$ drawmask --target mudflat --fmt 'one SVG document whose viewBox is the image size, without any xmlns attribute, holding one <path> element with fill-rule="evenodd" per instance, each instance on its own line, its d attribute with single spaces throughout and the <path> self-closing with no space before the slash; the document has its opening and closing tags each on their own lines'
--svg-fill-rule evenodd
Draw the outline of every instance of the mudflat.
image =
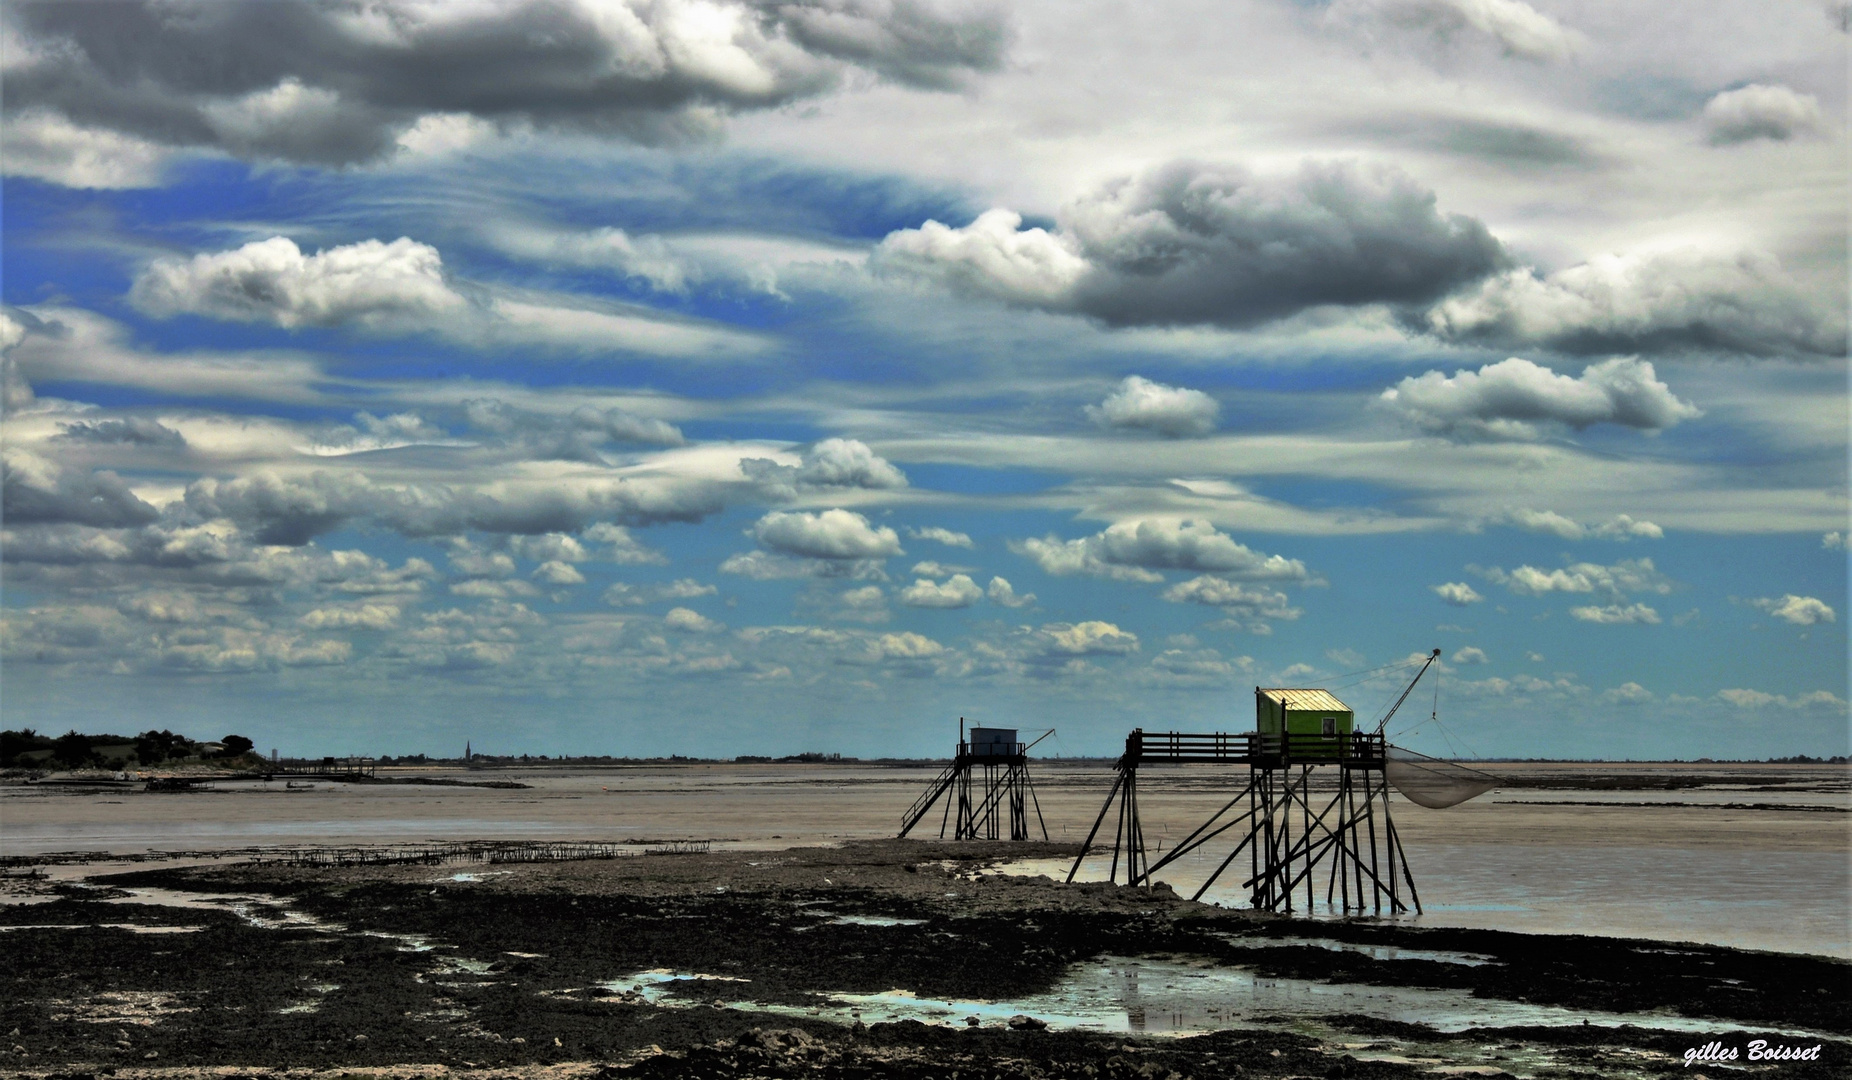
<svg viewBox="0 0 1852 1080">
<path fill-rule="evenodd" d="M 7 872 L 0 930 L 9 961 L 0 1013 L 12 1075 L 178 1077 L 314 1072 L 369 1075 L 980 1077 L 1401 1077 L 1474 1074 L 1545 1078 L 1704 1074 L 1703 1047 L 1737 1048 L 1735 1066 L 1804 1078 L 1852 1071 L 1852 965 L 1821 948 L 1743 949 L 1730 931 L 1656 900 L 1662 885 L 1699 913 L 1716 907 L 1677 890 L 1722 877 L 1726 897 L 1755 888 L 1754 867 L 1785 864 L 1803 875 L 1767 897 L 1777 922 L 1810 912 L 1824 941 L 1845 918 L 1846 807 L 1846 769 L 1802 766 L 1498 766 L 1506 787 L 1448 812 L 1395 808 L 1429 911 L 1416 919 L 1290 918 L 1182 900 L 1175 892 L 1063 878 L 1110 782 L 1101 764 L 1050 762 L 1035 769 L 1048 843 L 981 843 L 882 838 L 931 770 L 864 766 L 703 766 L 399 772 L 370 785 L 236 783 L 189 794 L 0 787 Z M 603 841 L 606 858 L 490 863 L 482 848 L 409 862 L 324 866 L 337 848 L 386 857 L 379 844 L 506 839 Z M 1140 778 L 1149 839 L 1176 838 L 1227 797 L 1225 776 L 1181 768 Z M 1610 923 L 1582 934 L 1561 911 L 1619 889 L 1607 912 L 1660 911 L 1637 937 Z M 1530 913 L 1473 902 L 1484 895 L 1529 898 Z M 1755 1043 L 1814 1057 L 1748 1061 Z M 1610 883 L 1573 867 L 1614 866 Z M 667 841 L 709 840 L 705 854 Z"/>
</svg>

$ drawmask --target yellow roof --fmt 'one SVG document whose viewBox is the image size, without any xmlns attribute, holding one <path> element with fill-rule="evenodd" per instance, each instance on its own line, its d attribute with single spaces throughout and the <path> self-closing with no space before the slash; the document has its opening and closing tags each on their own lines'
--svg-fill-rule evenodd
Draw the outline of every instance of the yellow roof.
<svg viewBox="0 0 1852 1080">
<path fill-rule="evenodd" d="M 1270 689 L 1260 689 L 1259 693 L 1275 703 L 1284 703 L 1288 709 L 1295 711 L 1352 712 L 1351 708 L 1326 690 L 1311 688 L 1274 688 Z"/>
</svg>

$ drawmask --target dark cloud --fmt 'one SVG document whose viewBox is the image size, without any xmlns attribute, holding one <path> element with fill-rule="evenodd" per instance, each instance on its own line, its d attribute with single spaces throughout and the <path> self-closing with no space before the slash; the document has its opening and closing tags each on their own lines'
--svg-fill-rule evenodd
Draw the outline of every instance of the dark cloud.
<svg viewBox="0 0 1852 1080">
<path fill-rule="evenodd" d="M 1434 194 L 1393 169 L 1312 163 L 1287 176 L 1262 178 L 1236 167 L 1179 163 L 1109 185 L 1066 209 L 1060 230 L 1020 229 L 1020 217 L 994 210 L 961 230 L 934 223 L 889 235 L 877 253 L 876 266 L 1028 306 L 1085 314 L 1111 325 L 1189 325 L 1254 326 L 1321 305 L 1425 305 L 1488 276 L 1511 263 L 1503 247 L 1476 218 L 1439 213 Z"/>
<path fill-rule="evenodd" d="M 702 483 L 647 483 L 619 480 L 573 483 L 536 483 L 500 487 L 493 493 L 440 485 L 379 486 L 361 474 L 315 473 L 305 477 L 286 478 L 267 473 L 225 481 L 205 479 L 188 486 L 185 499 L 188 510 L 201 520 L 229 519 L 266 544 L 299 545 L 351 522 L 371 524 L 414 537 L 451 536 L 473 531 L 523 535 L 573 533 L 599 522 L 640 525 L 672 521 L 695 522 L 723 508 L 719 490 Z"/>
<path fill-rule="evenodd" d="M 130 444 L 146 446 L 179 448 L 187 445 L 181 433 L 152 419 L 137 417 L 128 417 L 121 419 L 67 423 L 63 425 L 59 439 L 77 442 L 110 444 Z"/>
<path fill-rule="evenodd" d="M 159 518 L 159 511 L 135 495 L 117 474 L 105 470 L 86 474 L 70 471 L 36 456 L 22 453 L 8 455 L 0 464 L 0 487 L 3 491 L 0 513 L 8 525 L 67 523 L 108 528 L 146 524 Z"/>
<path fill-rule="evenodd" d="M 954 87 L 970 72 L 997 69 L 1010 38 L 1003 17 L 991 7 L 950 8 L 917 0 L 812 0 L 808 2 L 695 4 L 685 0 L 597 6 L 572 0 L 528 0 L 492 6 L 251 0 L 180 6 L 143 0 L 120 0 L 76 4 L 54 1 L 8 4 L 8 21 L 25 45 L 23 60 L 5 74 L 8 112 L 49 109 L 85 127 L 105 128 L 170 145 L 215 147 L 237 155 L 343 165 L 379 158 L 421 115 L 466 113 L 492 122 L 596 132 L 647 142 L 673 141 L 706 134 L 729 111 L 771 107 L 825 91 L 852 65 L 892 81 L 928 88 Z"/>
</svg>

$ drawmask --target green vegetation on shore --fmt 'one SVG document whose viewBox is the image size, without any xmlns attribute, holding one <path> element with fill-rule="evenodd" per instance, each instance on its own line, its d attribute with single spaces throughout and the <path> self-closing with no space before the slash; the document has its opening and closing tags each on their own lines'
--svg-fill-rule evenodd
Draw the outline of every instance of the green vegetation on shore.
<svg viewBox="0 0 1852 1080">
<path fill-rule="evenodd" d="M 246 737 L 230 733 L 217 741 L 196 741 L 167 730 L 150 730 L 135 736 L 79 733 L 75 729 L 56 737 L 39 733 L 31 728 L 0 731 L 0 768 L 54 768 L 75 769 L 210 763 L 230 767 L 253 760 L 253 741 Z"/>
</svg>

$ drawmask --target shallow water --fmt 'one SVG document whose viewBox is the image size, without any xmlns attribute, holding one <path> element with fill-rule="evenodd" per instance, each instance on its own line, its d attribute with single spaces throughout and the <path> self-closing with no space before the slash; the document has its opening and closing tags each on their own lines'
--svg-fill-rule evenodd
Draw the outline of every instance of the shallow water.
<svg viewBox="0 0 1852 1080">
<path fill-rule="evenodd" d="M 1578 770 L 1638 773 L 1642 790 L 1505 789 L 1450 810 L 1428 811 L 1398 803 L 1395 812 L 1425 910 L 1415 924 L 1635 937 L 1852 957 L 1852 803 L 1843 769 L 1710 765 L 1718 786 L 1668 790 L 1656 779 L 1666 767 L 1643 765 L 1537 767 L 1573 779 Z M 531 789 L 325 783 L 291 792 L 280 782 L 224 784 L 220 790 L 165 794 L 48 792 L 0 787 L 0 853 L 177 851 L 304 843 L 355 844 L 481 839 L 714 839 L 717 846 L 762 849 L 894 834 L 899 814 L 937 770 L 928 767 L 691 765 L 572 770 L 434 771 L 418 774 L 435 778 L 517 780 Z M 1209 770 L 1178 769 L 1141 775 L 1139 800 L 1153 847 L 1180 838 L 1229 797 L 1223 777 Z M 1080 840 L 1097 813 L 1112 776 L 1102 763 L 1036 762 L 1036 790 L 1052 839 Z M 1214 865 L 1215 853 L 1185 858 L 1161 876 L 1188 896 Z M 1233 907 L 1246 904 L 1237 878 L 1221 882 L 1204 898 Z M 1065 877 L 1064 861 L 1024 870 Z M 1082 871 L 1085 879 L 1104 877 L 1103 861 Z M 1315 903 L 1312 915 L 1336 915 Z"/>
<path fill-rule="evenodd" d="M 1620 1014 L 1474 997 L 1465 990 L 1363 986 L 1260 976 L 1242 969 L 1199 962 L 1142 958 L 1104 957 L 1072 965 L 1060 984 L 1047 993 L 1008 1000 L 953 1000 L 924 998 L 902 989 L 878 994 L 833 993 L 821 996 L 813 1007 L 753 1003 L 748 983 L 725 977 L 660 969 L 602 983 L 617 992 L 632 991 L 659 1005 L 693 1005 L 672 992 L 678 979 L 742 983 L 731 1005 L 789 1015 L 871 1023 L 907 1020 L 963 1026 L 973 1016 L 983 1025 L 1003 1024 L 1016 1015 L 1032 1016 L 1054 1029 L 1182 1035 L 1241 1026 L 1274 1026 L 1339 1014 L 1355 1014 L 1461 1032 L 1471 1027 L 1603 1025 L 1629 1024 L 1696 1033 L 1716 1032 L 1719 1023 L 1666 1013 Z M 1782 1034 L 1814 1037 L 1821 1033 L 1783 1029 Z"/>
<path fill-rule="evenodd" d="M 1423 912 L 1394 917 L 1403 924 L 1667 940 L 1852 958 L 1852 864 L 1845 855 L 1612 845 L 1577 847 L 1515 843 L 1452 844 L 1407 842 Z M 1223 852 L 1187 855 L 1157 875 L 1183 896 L 1191 896 L 1223 856 Z M 1204 901 L 1227 907 L 1247 907 L 1247 896 L 1233 867 L 1202 896 Z M 1073 861 L 1042 859 L 1003 864 L 998 872 L 1065 879 Z M 1321 919 L 1342 917 L 1317 889 L 1308 910 L 1303 886 L 1295 910 Z M 1076 881 L 1105 881 L 1111 852 L 1085 860 Z"/>
</svg>

